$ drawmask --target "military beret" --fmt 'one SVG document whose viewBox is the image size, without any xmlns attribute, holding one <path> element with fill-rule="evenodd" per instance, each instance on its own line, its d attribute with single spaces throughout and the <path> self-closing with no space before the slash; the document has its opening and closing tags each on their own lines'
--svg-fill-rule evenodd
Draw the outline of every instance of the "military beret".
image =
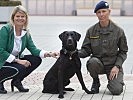
<svg viewBox="0 0 133 100">
<path fill-rule="evenodd" d="M 94 14 L 95 13 L 100 9 L 102 9 L 109 8 L 109 4 L 105 1 L 100 1 L 96 6 L 94 10 Z"/>
</svg>

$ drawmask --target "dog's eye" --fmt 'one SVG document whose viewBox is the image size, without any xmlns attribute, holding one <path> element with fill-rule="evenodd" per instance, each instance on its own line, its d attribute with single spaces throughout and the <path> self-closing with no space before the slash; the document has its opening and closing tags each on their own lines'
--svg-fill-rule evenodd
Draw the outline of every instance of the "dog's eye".
<svg viewBox="0 0 133 100">
<path fill-rule="evenodd" d="M 69 36 L 69 34 L 66 34 L 66 36 Z"/>
</svg>

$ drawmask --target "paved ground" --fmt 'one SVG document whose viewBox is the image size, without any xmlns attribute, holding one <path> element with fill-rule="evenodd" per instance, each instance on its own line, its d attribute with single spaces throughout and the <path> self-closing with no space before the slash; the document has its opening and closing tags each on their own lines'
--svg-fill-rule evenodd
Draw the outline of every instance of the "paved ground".
<svg viewBox="0 0 133 100">
<path fill-rule="evenodd" d="M 47 17 L 41 16 L 31 16 L 30 19 L 30 23 L 29 28 L 30 26 L 30 31 L 32 35 L 36 45 L 40 48 L 42 48 L 49 51 L 59 51 L 61 47 L 61 43 L 58 37 L 59 34 L 66 30 L 74 30 L 80 33 L 82 36 L 78 44 L 78 49 L 81 45 L 83 40 L 83 38 L 87 29 L 96 22 L 97 22 L 97 18 L 95 17 L 53 17 L 45 16 Z M 107 80 L 105 76 L 104 75 L 100 76 L 101 80 L 100 94 L 90 95 L 86 94 L 81 88 L 76 76 L 74 76 L 71 80 L 71 84 L 68 86 L 73 88 L 76 90 L 73 92 L 68 92 L 65 94 L 65 98 L 62 100 L 133 100 L 133 81 L 132 70 L 133 64 L 132 59 L 133 55 L 132 44 L 133 40 L 132 37 L 133 27 L 132 29 L 133 23 L 133 18 L 131 17 L 112 17 L 112 19 L 116 22 L 122 27 L 123 27 L 127 36 L 128 40 L 129 50 L 129 54 L 127 59 L 123 66 L 125 74 L 124 79 L 125 82 L 124 91 L 120 96 L 115 96 L 111 95 L 106 86 L 107 84 Z M 10 85 L 10 80 L 5 82 L 5 86 L 8 92 L 7 94 L 0 94 L 0 100 L 59 100 L 57 95 L 48 94 L 44 94 L 41 92 L 43 87 L 42 85 L 43 77 L 44 79 L 46 73 L 56 60 L 57 59 L 51 58 L 45 58 L 39 68 L 38 68 L 23 81 L 24 86 L 30 88 L 30 92 L 26 93 L 21 93 L 16 89 L 15 88 L 15 92 L 11 92 Z M 86 86 L 90 89 L 92 81 L 92 80 L 89 74 L 88 75 L 85 66 L 85 64 L 87 60 L 87 58 L 85 59 L 81 59 L 82 63 L 82 71 L 84 79 Z M 29 53 L 26 49 L 25 53 Z M 1 24 L 0 27 L 2 26 Z"/>
<path fill-rule="evenodd" d="M 131 75 L 125 75 L 124 79 L 125 81 L 124 92 L 119 96 L 115 96 L 111 95 L 106 86 L 107 84 L 107 80 L 105 76 L 103 75 L 100 76 L 101 82 L 100 92 L 101 93 L 92 95 L 93 94 L 87 94 L 82 90 L 78 80 L 76 76 L 74 76 L 71 80 L 71 82 L 69 86 L 67 87 L 71 87 L 75 89 L 75 91 L 73 92 L 68 92 L 64 95 L 64 99 L 62 100 L 133 100 L 133 89 L 132 91 L 133 83 L 133 76 Z M 59 100 L 58 98 L 58 94 L 47 94 L 42 93 L 43 86 L 42 84 L 44 76 L 45 78 L 45 73 L 43 72 L 38 72 L 38 71 L 29 75 L 23 82 L 24 86 L 29 88 L 31 90 L 27 93 L 20 93 L 15 87 L 15 92 L 11 92 L 10 85 L 10 81 L 8 81 L 5 83 L 6 89 L 9 91 L 7 92 L 9 93 L 0 95 L 0 100 Z M 86 72 L 86 74 L 84 73 L 83 75 L 86 86 L 90 89 L 92 81 L 91 77 Z"/>
</svg>

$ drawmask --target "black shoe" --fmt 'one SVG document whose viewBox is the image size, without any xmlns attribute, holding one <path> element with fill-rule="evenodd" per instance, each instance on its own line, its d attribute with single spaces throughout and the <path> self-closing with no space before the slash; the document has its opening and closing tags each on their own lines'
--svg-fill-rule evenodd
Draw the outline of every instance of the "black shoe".
<svg viewBox="0 0 133 100">
<path fill-rule="evenodd" d="M 6 94 L 7 92 L 4 87 L 3 83 L 0 83 L 0 94 Z"/>
<path fill-rule="evenodd" d="M 22 84 L 21 81 L 17 80 L 12 80 L 11 83 L 11 89 L 13 93 L 14 89 L 14 85 L 19 91 L 20 92 L 28 92 L 29 90 L 30 89 L 25 89 Z"/>
<path fill-rule="evenodd" d="M 93 92 L 95 94 L 99 93 L 99 91 L 100 83 L 99 78 L 95 78 L 97 79 L 93 79 L 93 83 L 91 88 L 91 92 Z"/>
</svg>

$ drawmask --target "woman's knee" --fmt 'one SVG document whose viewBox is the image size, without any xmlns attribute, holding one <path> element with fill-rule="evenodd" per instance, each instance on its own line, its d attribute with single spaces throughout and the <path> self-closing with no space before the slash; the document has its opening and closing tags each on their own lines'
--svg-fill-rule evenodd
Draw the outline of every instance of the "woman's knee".
<svg viewBox="0 0 133 100">
<path fill-rule="evenodd" d="M 107 86 L 107 87 L 112 94 L 115 95 L 120 95 L 123 91 L 123 84 L 121 83 L 116 83 L 110 82 Z"/>
<path fill-rule="evenodd" d="M 36 56 L 35 57 L 35 62 L 37 67 L 42 63 L 42 59 L 40 57 Z"/>
<path fill-rule="evenodd" d="M 96 67 L 103 66 L 101 62 L 98 58 L 94 57 L 90 58 L 87 62 L 87 66 L 86 64 L 88 71 L 93 70 L 98 68 Z"/>
<path fill-rule="evenodd" d="M 29 55 L 27 55 L 23 58 L 31 62 L 31 64 L 36 66 L 37 67 L 41 64 L 42 60 L 39 56 Z"/>
<path fill-rule="evenodd" d="M 39 66 L 41 64 L 42 60 L 40 57 L 36 56 L 34 56 L 34 60 L 38 63 Z"/>
</svg>

